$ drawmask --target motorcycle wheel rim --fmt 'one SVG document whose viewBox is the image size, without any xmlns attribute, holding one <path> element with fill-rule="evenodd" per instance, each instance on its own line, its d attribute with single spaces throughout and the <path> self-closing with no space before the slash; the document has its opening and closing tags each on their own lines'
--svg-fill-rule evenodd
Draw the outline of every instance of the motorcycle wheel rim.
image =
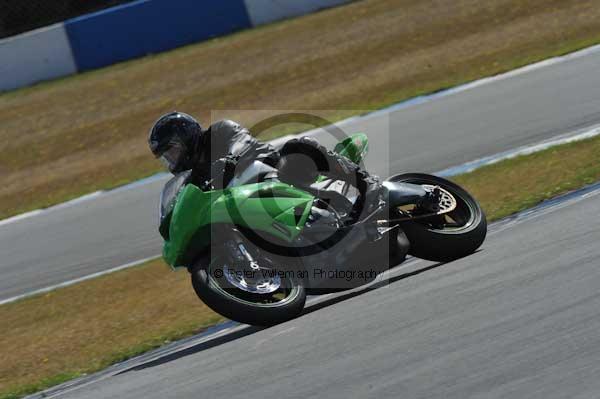
<svg viewBox="0 0 600 399">
<path fill-rule="evenodd" d="M 288 276 L 280 277 L 281 283 L 276 291 L 268 293 L 249 292 L 230 283 L 224 275 L 216 277 L 213 268 L 217 262 L 211 262 L 207 270 L 209 282 L 215 290 L 219 291 L 223 295 L 232 299 L 252 306 L 269 308 L 276 307 L 292 302 L 300 293 L 299 286 Z"/>
<path fill-rule="evenodd" d="M 462 195 L 451 187 L 439 183 L 435 181 L 428 181 L 424 179 L 409 179 L 404 182 L 422 185 L 426 190 L 433 186 L 437 185 L 445 191 L 451 194 L 456 203 L 456 205 L 452 211 L 438 215 L 415 220 L 415 222 L 425 226 L 432 231 L 451 234 L 456 233 L 462 233 L 467 229 L 474 225 L 476 221 L 478 212 L 476 207 L 470 198 Z"/>
</svg>

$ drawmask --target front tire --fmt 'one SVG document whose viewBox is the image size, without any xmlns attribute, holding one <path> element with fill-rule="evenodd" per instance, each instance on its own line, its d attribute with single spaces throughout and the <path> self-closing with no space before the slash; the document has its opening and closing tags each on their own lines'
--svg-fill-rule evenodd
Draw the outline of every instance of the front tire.
<svg viewBox="0 0 600 399">
<path fill-rule="evenodd" d="M 230 319 L 241 323 L 264 326 L 278 324 L 296 317 L 302 312 L 306 299 L 306 291 L 302 281 L 291 276 L 282 280 L 281 292 L 283 293 L 283 299 L 273 302 L 267 302 L 270 298 L 265 294 L 249 293 L 227 283 L 226 279 L 211 269 L 210 265 L 197 264 L 191 271 L 191 282 L 198 297 L 214 311 Z"/>
<path fill-rule="evenodd" d="M 410 242 L 410 254 L 416 257 L 432 261 L 447 262 L 472 254 L 479 248 L 485 239 L 487 232 L 487 223 L 485 215 L 478 202 L 465 190 L 455 183 L 437 176 L 417 173 L 408 173 L 394 176 L 389 178 L 390 181 L 407 183 L 439 186 L 452 194 L 455 198 L 458 205 L 454 215 L 448 214 L 458 220 L 462 220 L 461 224 L 450 228 L 445 226 L 440 216 L 406 222 L 401 225 Z"/>
</svg>

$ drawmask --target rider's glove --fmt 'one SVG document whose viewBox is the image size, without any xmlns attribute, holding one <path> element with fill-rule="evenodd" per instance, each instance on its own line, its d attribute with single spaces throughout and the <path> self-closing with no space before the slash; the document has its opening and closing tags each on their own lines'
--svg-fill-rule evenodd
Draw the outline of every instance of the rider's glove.
<svg viewBox="0 0 600 399">
<path fill-rule="evenodd" d="M 216 189 L 221 189 L 227 186 L 227 185 L 234 175 L 235 169 L 237 165 L 237 158 L 231 155 L 229 155 L 215 161 L 211 166 L 211 182 L 212 186 Z"/>
</svg>

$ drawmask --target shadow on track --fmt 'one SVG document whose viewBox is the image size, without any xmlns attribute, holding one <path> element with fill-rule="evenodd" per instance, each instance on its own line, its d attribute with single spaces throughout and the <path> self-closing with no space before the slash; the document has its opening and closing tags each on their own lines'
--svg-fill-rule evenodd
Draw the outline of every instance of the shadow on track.
<svg viewBox="0 0 600 399">
<path fill-rule="evenodd" d="M 248 326 L 240 330 L 221 336 L 217 337 L 182 350 L 161 357 L 127 369 L 115 374 L 118 375 L 133 371 L 138 371 L 168 363 L 193 354 L 218 346 L 255 333 L 269 327 Z M 380 281 L 361 289 L 344 294 L 307 306 L 298 318 L 329 306 L 364 294 L 404 279 L 415 276 L 439 267 L 446 263 L 437 263 L 432 265 Z"/>
<path fill-rule="evenodd" d="M 221 336 L 209 340 L 190 347 L 161 357 L 157 359 L 146 362 L 140 365 L 129 368 L 118 373 L 116 375 L 123 374 L 132 371 L 137 371 L 157 366 L 206 350 L 255 333 L 268 327 L 248 326 L 240 330 Z"/>
</svg>

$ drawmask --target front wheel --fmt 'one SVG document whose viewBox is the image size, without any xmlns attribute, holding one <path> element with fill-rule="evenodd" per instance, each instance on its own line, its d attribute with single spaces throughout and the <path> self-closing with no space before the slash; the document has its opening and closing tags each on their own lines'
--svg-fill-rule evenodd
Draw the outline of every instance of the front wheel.
<svg viewBox="0 0 600 399">
<path fill-rule="evenodd" d="M 191 279 L 193 287 L 197 295 L 205 304 L 218 313 L 232 320 L 247 324 L 268 326 L 280 323 L 298 316 L 303 310 L 306 298 L 306 292 L 303 281 L 295 277 L 293 272 L 278 271 L 270 265 L 263 268 L 266 260 L 262 260 L 261 270 L 243 270 L 229 266 L 216 258 L 207 265 L 199 264 L 191 270 Z"/>
<path fill-rule="evenodd" d="M 410 173 L 393 176 L 389 178 L 390 181 L 417 184 L 425 187 L 438 186 L 452 196 L 456 202 L 456 207 L 452 211 L 445 214 L 428 217 L 405 222 L 401 226 L 410 241 L 410 254 L 416 257 L 433 261 L 448 262 L 472 254 L 482 245 L 487 233 L 487 223 L 485 215 L 479 204 L 468 192 L 458 185 L 448 180 L 432 175 L 416 173 Z"/>
</svg>

